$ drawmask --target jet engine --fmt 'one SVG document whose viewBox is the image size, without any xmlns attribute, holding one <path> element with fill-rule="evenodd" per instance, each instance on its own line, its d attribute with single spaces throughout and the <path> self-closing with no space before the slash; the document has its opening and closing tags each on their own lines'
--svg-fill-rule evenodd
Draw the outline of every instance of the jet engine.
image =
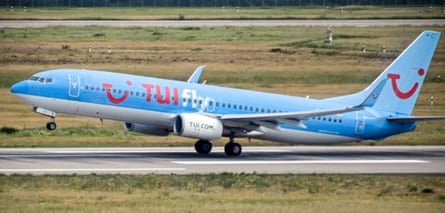
<svg viewBox="0 0 445 213">
<path fill-rule="evenodd" d="M 223 125 L 221 121 L 215 118 L 209 117 L 204 115 L 196 114 L 192 114 L 181 114 L 176 117 L 174 123 L 173 129 L 175 133 L 180 136 L 192 138 L 196 138 L 206 140 L 217 140 L 221 138 L 223 131 Z"/>
<path fill-rule="evenodd" d="M 124 127 L 127 131 L 140 133 L 149 135 L 162 136 L 166 136 L 170 133 L 168 130 L 168 129 L 161 128 L 150 125 L 134 123 L 126 123 L 125 122 Z"/>
</svg>

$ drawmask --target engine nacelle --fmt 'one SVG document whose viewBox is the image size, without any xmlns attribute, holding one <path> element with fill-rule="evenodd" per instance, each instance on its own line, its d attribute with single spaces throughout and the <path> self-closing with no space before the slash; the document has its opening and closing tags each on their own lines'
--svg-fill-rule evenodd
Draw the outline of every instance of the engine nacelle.
<svg viewBox="0 0 445 213">
<path fill-rule="evenodd" d="M 151 125 L 132 123 L 125 123 L 124 126 L 124 128 L 128 131 L 134 132 L 151 135 L 160 136 L 166 136 L 170 133 L 167 129 L 156 127 Z"/>
<path fill-rule="evenodd" d="M 180 136 L 200 139 L 207 140 L 217 140 L 221 138 L 223 131 L 223 125 L 221 121 L 217 119 L 203 115 L 197 114 L 179 114 L 175 119 L 173 128 L 175 133 Z"/>
</svg>

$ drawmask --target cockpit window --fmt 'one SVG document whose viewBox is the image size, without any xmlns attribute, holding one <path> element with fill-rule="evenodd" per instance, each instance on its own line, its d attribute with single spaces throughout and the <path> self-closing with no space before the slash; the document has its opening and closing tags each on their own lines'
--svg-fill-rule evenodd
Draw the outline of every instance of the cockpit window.
<svg viewBox="0 0 445 213">
<path fill-rule="evenodd" d="M 29 80 L 36 81 L 40 78 L 37 76 L 33 76 L 29 78 Z"/>
<path fill-rule="evenodd" d="M 52 82 L 52 78 L 47 78 L 35 76 L 33 76 L 28 79 L 32 81 L 37 81 L 41 83 L 50 83 Z"/>
</svg>

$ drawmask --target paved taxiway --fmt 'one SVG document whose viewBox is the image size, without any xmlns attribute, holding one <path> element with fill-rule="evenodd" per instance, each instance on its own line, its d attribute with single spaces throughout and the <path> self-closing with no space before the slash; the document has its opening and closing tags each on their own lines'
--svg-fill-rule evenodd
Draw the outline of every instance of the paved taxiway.
<svg viewBox="0 0 445 213">
<path fill-rule="evenodd" d="M 369 20 L 363 19 L 365 20 L 198 20 L 176 21 L 150 21 L 132 20 L 118 21 L 96 20 L 61 20 L 50 21 L 34 20 L 4 20 L 0 21 L 0 28 L 34 28 L 54 26 L 100 26 L 123 27 L 213 27 L 234 26 L 238 27 L 249 26 L 259 26 L 263 27 L 284 26 L 352 26 L 359 27 L 382 26 L 445 26 L 445 19 L 392 19 L 388 20 L 384 19 L 378 20 Z"/>
<path fill-rule="evenodd" d="M 193 148 L 187 147 L 157 148 L 4 148 L 0 149 L 0 174 L 12 174 L 16 173 L 25 174 L 89 174 L 93 173 L 100 174 L 145 174 L 149 173 L 176 174 L 198 174 L 229 172 L 236 173 L 250 173 L 254 172 L 274 174 L 285 173 L 310 174 L 314 173 L 323 174 L 445 174 L 445 146 L 337 146 L 333 147 L 325 146 L 308 147 L 304 146 L 251 147 L 245 145 L 242 156 L 230 158 L 225 156 L 222 147 L 216 147 L 210 155 L 202 155 L 196 154 Z"/>
</svg>

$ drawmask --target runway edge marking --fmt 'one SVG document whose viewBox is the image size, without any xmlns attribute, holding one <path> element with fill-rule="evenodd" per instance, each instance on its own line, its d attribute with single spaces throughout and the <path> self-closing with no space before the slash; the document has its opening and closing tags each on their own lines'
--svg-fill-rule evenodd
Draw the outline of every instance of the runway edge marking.
<svg viewBox="0 0 445 213">
<path fill-rule="evenodd" d="M 64 169 L 66 168 L 54 169 L 47 168 L 39 169 L 26 168 L 24 169 L 0 169 L 0 173 L 4 173 L 25 172 L 136 172 L 141 171 L 139 172 L 156 171 L 184 171 L 187 169 L 185 168 L 82 168 Z"/>
<path fill-rule="evenodd" d="M 172 163 L 184 165 L 248 165 L 271 164 L 422 164 L 431 163 L 430 161 L 420 160 L 300 160 L 278 161 L 266 161 L 262 160 L 258 161 L 239 161 L 234 160 L 230 161 L 172 161 Z"/>
</svg>

